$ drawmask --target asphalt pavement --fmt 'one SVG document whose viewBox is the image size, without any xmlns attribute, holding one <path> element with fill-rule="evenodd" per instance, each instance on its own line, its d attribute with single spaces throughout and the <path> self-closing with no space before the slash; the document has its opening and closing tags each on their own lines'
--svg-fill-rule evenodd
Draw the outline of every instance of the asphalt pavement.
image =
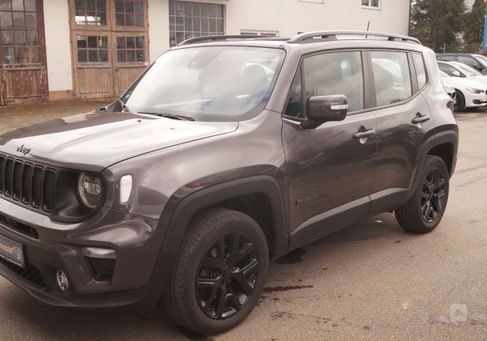
<svg viewBox="0 0 487 341">
<path fill-rule="evenodd" d="M 487 340 L 487 111 L 459 113 L 457 117 L 461 135 L 457 169 L 451 183 L 448 207 L 443 220 L 435 232 L 422 236 L 410 235 L 402 231 L 391 214 L 382 214 L 361 225 L 351 227 L 296 251 L 278 262 L 272 263 L 264 295 L 256 308 L 246 321 L 228 333 L 210 338 L 202 338 L 178 329 L 164 316 L 155 311 L 142 314 L 117 311 L 100 312 L 55 308 L 38 302 L 6 280 L 0 278 L 0 340 L 100 339 L 107 340 L 186 340 L 190 339 L 215 340 L 335 340 L 368 339 L 408 340 L 419 339 L 438 340 L 442 339 Z M 59 116 L 65 112 L 73 113 L 85 111 L 101 104 L 81 102 L 79 106 L 71 104 L 48 105 L 0 109 L 0 132 L 38 120 Z"/>
</svg>

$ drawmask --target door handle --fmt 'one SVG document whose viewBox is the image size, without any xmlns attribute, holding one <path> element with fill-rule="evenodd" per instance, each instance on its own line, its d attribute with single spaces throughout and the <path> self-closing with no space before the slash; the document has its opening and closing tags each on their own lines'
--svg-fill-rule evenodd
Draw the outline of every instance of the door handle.
<svg viewBox="0 0 487 341">
<path fill-rule="evenodd" d="M 361 127 L 361 129 L 352 136 L 356 139 L 366 139 L 375 136 L 375 129 L 365 130 L 366 129 Z"/>
<path fill-rule="evenodd" d="M 411 122 L 414 124 L 418 124 L 423 123 L 430 120 L 430 115 L 422 115 L 422 114 L 418 112 L 415 118 L 413 118 Z"/>
</svg>

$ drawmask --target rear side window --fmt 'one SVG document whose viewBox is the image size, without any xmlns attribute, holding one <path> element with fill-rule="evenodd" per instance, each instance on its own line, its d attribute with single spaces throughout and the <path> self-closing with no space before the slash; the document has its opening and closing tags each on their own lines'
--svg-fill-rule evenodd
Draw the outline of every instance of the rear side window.
<svg viewBox="0 0 487 341">
<path fill-rule="evenodd" d="M 371 54 L 376 94 L 376 102 L 377 106 L 384 106 L 400 102 L 405 100 L 412 96 L 412 90 L 409 66 L 407 55 L 405 52 L 381 51 L 373 51 Z"/>
<path fill-rule="evenodd" d="M 362 60 L 361 53 L 357 51 L 349 52 L 334 52 L 311 56 L 305 58 L 303 64 L 304 86 L 304 98 L 306 102 L 311 96 L 336 95 L 346 95 L 349 106 L 349 112 L 358 111 L 364 109 L 364 98 L 363 75 Z"/>
<path fill-rule="evenodd" d="M 425 66 L 423 57 L 419 54 L 415 53 L 412 54 L 413 58 L 418 84 L 418 88 L 421 89 L 425 86 L 427 82 L 427 78 Z"/>
</svg>

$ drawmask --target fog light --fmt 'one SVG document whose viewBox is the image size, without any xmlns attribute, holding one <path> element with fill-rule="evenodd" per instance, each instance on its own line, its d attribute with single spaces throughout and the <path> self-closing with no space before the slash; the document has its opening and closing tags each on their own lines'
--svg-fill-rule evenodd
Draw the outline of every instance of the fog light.
<svg viewBox="0 0 487 341">
<path fill-rule="evenodd" d="M 67 291 L 69 288 L 69 282 L 68 278 L 66 274 L 63 270 L 58 270 L 56 274 L 56 277 L 57 283 L 59 287 L 62 291 Z"/>
</svg>

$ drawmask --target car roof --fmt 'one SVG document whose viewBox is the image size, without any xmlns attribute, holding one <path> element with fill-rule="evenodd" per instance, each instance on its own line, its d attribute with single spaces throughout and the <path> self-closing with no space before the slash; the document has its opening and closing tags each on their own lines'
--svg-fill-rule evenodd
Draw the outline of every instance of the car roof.
<svg viewBox="0 0 487 341">
<path fill-rule="evenodd" d="M 298 49 L 305 53 L 318 50 L 335 49 L 355 47 L 358 48 L 390 48 L 421 51 L 422 45 L 416 38 L 395 34 L 361 31 L 318 31 L 314 32 L 302 33 L 292 38 L 252 36 L 232 36 L 234 35 L 201 37 L 188 39 L 175 48 L 199 47 L 204 46 L 237 46 L 258 47 L 277 48 L 294 50 Z"/>
<path fill-rule="evenodd" d="M 437 53 L 438 56 L 457 56 L 461 55 L 466 56 L 474 56 L 477 54 L 465 53 Z"/>
</svg>

